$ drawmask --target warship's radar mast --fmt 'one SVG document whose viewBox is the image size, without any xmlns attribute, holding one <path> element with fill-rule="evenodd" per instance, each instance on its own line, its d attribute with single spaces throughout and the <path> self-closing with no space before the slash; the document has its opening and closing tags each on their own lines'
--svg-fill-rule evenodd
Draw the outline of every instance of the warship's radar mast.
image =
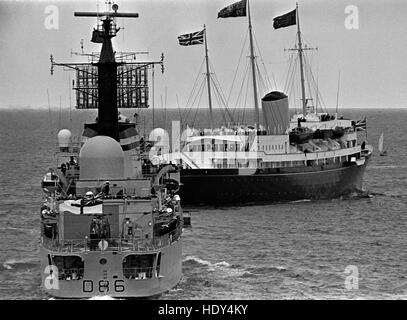
<svg viewBox="0 0 407 320">
<path fill-rule="evenodd" d="M 136 53 L 129 55 L 128 53 L 120 55 L 118 60 L 111 41 L 120 29 L 116 25 L 116 18 L 137 18 L 139 13 L 118 13 L 118 4 L 112 4 L 112 11 L 104 12 L 74 12 L 75 17 L 98 17 L 98 27 L 93 29 L 91 42 L 103 44 L 99 54 L 82 54 L 98 59 L 87 63 L 56 63 L 51 54 L 51 75 L 56 64 L 76 71 L 76 81 L 73 88 L 76 92 L 76 109 L 98 109 L 98 115 L 97 122 L 91 127 L 101 135 L 107 135 L 119 141 L 118 108 L 145 108 L 149 107 L 148 73 L 149 67 L 159 63 L 164 72 L 163 64 L 164 56 L 162 55 L 160 61 L 136 61 Z"/>
</svg>

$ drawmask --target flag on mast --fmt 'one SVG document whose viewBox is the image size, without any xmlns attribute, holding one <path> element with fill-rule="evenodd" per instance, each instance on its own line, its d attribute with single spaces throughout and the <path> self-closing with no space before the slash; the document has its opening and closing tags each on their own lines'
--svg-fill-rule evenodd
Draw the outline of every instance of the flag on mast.
<svg viewBox="0 0 407 320">
<path fill-rule="evenodd" d="M 196 32 L 185 34 L 178 36 L 178 40 L 180 45 L 185 46 L 195 45 L 204 43 L 204 33 L 205 29 L 202 30 L 197 32 Z"/>
<path fill-rule="evenodd" d="M 292 25 L 296 25 L 296 9 L 294 9 L 294 10 L 290 12 L 280 16 L 274 18 L 273 21 L 273 25 L 274 29 L 282 28 L 287 27 Z"/>
<path fill-rule="evenodd" d="M 367 124 L 366 117 L 362 120 L 358 120 L 354 125 L 354 129 L 355 127 L 356 131 L 360 130 L 362 131 L 366 131 L 367 127 Z"/>
<path fill-rule="evenodd" d="M 218 17 L 216 18 L 220 18 L 237 17 L 246 16 L 246 0 L 242 0 L 228 6 L 224 8 L 218 12 Z"/>
</svg>

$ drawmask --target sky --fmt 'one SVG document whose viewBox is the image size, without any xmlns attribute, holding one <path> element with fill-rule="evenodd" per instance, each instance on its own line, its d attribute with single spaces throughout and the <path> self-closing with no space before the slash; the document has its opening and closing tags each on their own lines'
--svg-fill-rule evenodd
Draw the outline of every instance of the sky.
<svg viewBox="0 0 407 320">
<path fill-rule="evenodd" d="M 335 105 L 338 86 L 338 76 L 340 71 L 340 107 L 407 107 L 407 18 L 407 0 L 303 0 L 299 3 L 302 34 L 309 46 L 319 47 L 312 60 L 317 69 L 313 72 L 318 75 L 319 88 L 328 107 Z M 159 60 L 161 53 L 165 53 L 165 71 L 163 75 L 156 73 L 156 104 L 160 104 L 160 99 L 167 91 L 166 106 L 185 106 L 204 57 L 204 47 L 200 45 L 185 47 L 178 44 L 177 37 L 182 34 L 201 30 L 206 24 L 210 60 L 224 92 L 229 93 L 247 30 L 247 19 L 243 17 L 237 18 L 217 19 L 217 12 L 236 0 L 118 0 L 119 12 L 139 12 L 139 19 L 121 19 L 119 26 L 124 27 L 112 42 L 117 51 L 148 51 L 150 60 Z M 73 11 L 95 11 L 98 0 L 86 1 L 22 1 L 0 0 L 0 19 L 2 26 L 0 37 L 0 108 L 47 108 L 47 89 L 50 97 L 51 106 L 58 106 L 61 98 L 62 107 L 69 107 L 70 80 L 75 74 L 57 68 L 51 77 L 49 56 L 51 52 L 57 62 L 79 62 L 84 60 L 71 55 L 71 50 L 80 52 L 80 41 L 84 38 L 84 50 L 90 52 L 100 51 L 100 45 L 90 42 L 91 31 L 96 22 L 96 18 L 78 18 L 73 16 Z M 265 68 L 276 83 L 272 90 L 283 90 L 288 64 L 288 54 L 283 50 L 291 47 L 295 40 L 296 26 L 273 30 L 273 18 L 295 9 L 295 0 L 250 0 L 254 34 L 258 43 Z M 358 29 L 348 29 L 345 21 L 349 16 L 348 5 L 358 8 Z M 48 29 L 46 25 L 50 4 L 58 9 L 57 29 Z M 104 1 L 99 0 L 101 10 L 105 7 Z M 238 93 L 232 93 L 231 102 Z"/>
</svg>

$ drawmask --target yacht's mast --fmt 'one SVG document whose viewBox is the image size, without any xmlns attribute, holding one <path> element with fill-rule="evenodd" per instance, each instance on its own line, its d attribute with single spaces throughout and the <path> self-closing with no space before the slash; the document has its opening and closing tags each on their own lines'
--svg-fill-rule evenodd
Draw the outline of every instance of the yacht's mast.
<svg viewBox="0 0 407 320">
<path fill-rule="evenodd" d="M 298 3 L 296 3 L 296 16 L 297 22 L 296 20 L 297 27 L 298 45 L 298 49 L 300 64 L 301 87 L 302 101 L 303 115 L 305 118 L 306 112 L 306 108 L 307 102 L 305 92 L 305 84 L 304 71 L 303 52 L 301 35 L 300 26 L 299 16 Z"/>
<path fill-rule="evenodd" d="M 249 0 L 247 0 L 248 14 L 249 31 L 250 49 L 250 56 L 252 73 L 253 81 L 253 88 L 254 104 L 256 115 L 256 125 L 258 128 L 260 121 L 260 115 L 258 101 L 258 96 L 257 87 L 256 76 L 255 61 L 254 50 L 253 41 L 252 28 L 250 10 Z"/>
<path fill-rule="evenodd" d="M 210 128 L 213 129 L 213 113 L 212 108 L 211 89 L 210 75 L 209 64 L 208 52 L 207 43 L 206 31 L 206 27 L 204 24 L 204 33 L 205 51 L 206 71 L 207 82 L 208 92 L 208 97 L 210 116 Z"/>
</svg>

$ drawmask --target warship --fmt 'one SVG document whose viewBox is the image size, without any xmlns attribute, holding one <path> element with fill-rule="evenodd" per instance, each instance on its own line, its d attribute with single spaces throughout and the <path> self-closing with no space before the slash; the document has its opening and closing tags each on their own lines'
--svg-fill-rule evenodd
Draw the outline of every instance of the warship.
<svg viewBox="0 0 407 320">
<path fill-rule="evenodd" d="M 362 189 L 364 172 L 374 149 L 358 136 L 358 131 L 366 129 L 366 121 L 355 121 L 326 113 L 319 113 L 308 103 L 312 100 L 306 97 L 304 67 L 305 60 L 304 54 L 309 48 L 303 45 L 299 19 L 299 8 L 274 19 L 274 29 L 297 25 L 296 43 L 294 50 L 300 63 L 300 76 L 302 113 L 297 113 L 290 120 L 288 96 L 284 92 L 270 91 L 263 96 L 259 105 L 256 57 L 254 50 L 252 28 L 249 1 L 242 0 L 226 7 L 218 13 L 218 18 L 248 17 L 250 53 L 250 63 L 251 67 L 255 116 L 255 124 L 233 123 L 233 119 L 221 127 L 215 128 L 213 124 L 211 97 L 211 83 L 214 79 L 209 70 L 206 31 L 201 35 L 202 40 L 190 44 L 205 44 L 206 72 L 209 106 L 210 128 L 203 129 L 188 125 L 181 141 L 181 152 L 170 155 L 173 163 L 175 158 L 182 167 L 181 176 L 182 186 L 180 192 L 184 204 L 195 205 L 203 204 L 208 205 L 294 201 L 308 199 L 328 199 L 340 197 Z"/>
<path fill-rule="evenodd" d="M 48 170 L 40 184 L 44 193 L 44 201 L 40 209 L 41 227 L 40 253 L 42 273 L 42 286 L 46 293 L 56 298 L 88 298 L 105 295 L 121 298 L 155 297 L 177 285 L 182 275 L 182 244 L 183 216 L 180 197 L 177 193 L 180 179 L 179 167 L 171 165 L 153 165 L 142 157 L 142 144 L 136 123 L 118 112 L 118 108 L 148 108 L 148 72 L 156 65 L 163 67 L 163 54 L 160 61 L 146 62 L 136 61 L 134 53 L 120 53 L 113 51 L 111 40 L 119 30 L 116 18 L 138 18 L 138 13 L 120 13 L 115 3 L 104 12 L 75 12 L 75 17 L 96 17 L 97 24 L 92 33 L 92 42 L 103 44 L 100 53 L 87 54 L 88 63 L 57 63 L 51 54 L 51 75 L 56 65 L 76 72 L 76 79 L 72 87 L 76 92 L 76 109 L 97 109 L 98 113 L 95 122 L 86 123 L 81 137 L 75 138 L 69 129 L 59 130 L 57 138 L 56 166 Z"/>
</svg>

